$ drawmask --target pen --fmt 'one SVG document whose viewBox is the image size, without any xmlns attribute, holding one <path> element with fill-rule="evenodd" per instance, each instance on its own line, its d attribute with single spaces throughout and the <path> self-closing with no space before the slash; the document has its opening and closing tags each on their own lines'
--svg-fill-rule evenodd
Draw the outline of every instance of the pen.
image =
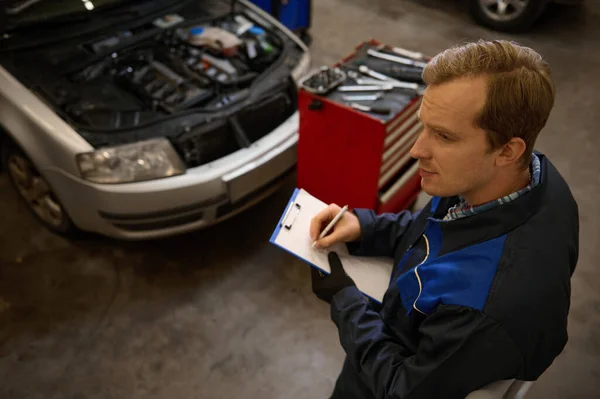
<svg viewBox="0 0 600 399">
<path fill-rule="evenodd" d="M 340 211 L 331 221 L 321 233 L 318 238 L 317 241 L 313 242 L 312 247 L 314 248 L 316 244 L 316 242 L 326 236 L 329 232 L 334 226 L 342 217 L 347 210 L 349 205 L 345 205 Z"/>
</svg>

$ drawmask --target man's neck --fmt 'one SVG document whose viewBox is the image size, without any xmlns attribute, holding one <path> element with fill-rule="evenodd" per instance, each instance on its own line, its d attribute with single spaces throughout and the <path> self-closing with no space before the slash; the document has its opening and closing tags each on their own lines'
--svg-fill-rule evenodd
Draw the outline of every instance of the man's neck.
<svg viewBox="0 0 600 399">
<path fill-rule="evenodd" d="M 503 197 L 516 192 L 526 187 L 530 184 L 530 179 L 529 168 L 516 173 L 512 173 L 504 178 L 494 179 L 494 182 L 486 185 L 475 191 L 460 196 L 465 199 L 469 205 L 474 206 L 480 205 Z"/>
</svg>

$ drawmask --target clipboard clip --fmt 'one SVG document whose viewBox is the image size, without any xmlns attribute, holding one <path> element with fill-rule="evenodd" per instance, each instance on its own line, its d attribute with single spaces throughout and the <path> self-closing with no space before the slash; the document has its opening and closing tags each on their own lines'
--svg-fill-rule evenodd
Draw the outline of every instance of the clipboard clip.
<svg viewBox="0 0 600 399">
<path fill-rule="evenodd" d="M 301 205 L 297 203 L 293 202 L 288 208 L 281 222 L 281 226 L 287 228 L 285 229 L 290 230 L 299 213 L 301 209 Z M 287 223 L 286 222 L 290 213 L 292 210 L 292 208 L 295 208 L 295 212 L 291 221 Z"/>
</svg>

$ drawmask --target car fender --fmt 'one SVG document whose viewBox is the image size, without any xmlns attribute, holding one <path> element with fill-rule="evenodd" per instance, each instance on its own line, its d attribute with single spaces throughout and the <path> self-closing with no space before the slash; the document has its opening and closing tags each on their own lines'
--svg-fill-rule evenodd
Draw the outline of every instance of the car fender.
<svg viewBox="0 0 600 399">
<path fill-rule="evenodd" d="M 0 65 L 0 125 L 8 137 L 13 140 L 30 159 L 42 174 L 45 169 L 56 168 L 70 174 L 79 175 L 78 167 L 76 163 L 75 154 L 92 151 L 93 147 L 66 122 L 62 119 L 40 98 L 21 83 L 4 68 Z"/>
<path fill-rule="evenodd" d="M 303 50 L 304 54 L 301 60 L 292 72 L 292 75 L 297 84 L 311 66 L 311 58 L 309 50 L 305 43 L 296 35 L 278 20 L 268 13 L 256 5 L 246 0 L 237 0 L 237 2 L 243 5 L 257 17 L 266 21 L 280 30 L 289 37 Z"/>
<path fill-rule="evenodd" d="M 5 131 L 8 137 L 14 141 L 31 160 L 41 173 L 50 168 L 59 170 L 79 177 L 79 170 L 74 156 L 79 153 L 93 151 L 94 148 L 38 96 L 26 87 L 0 65 L 0 125 Z M 310 66 L 310 54 L 306 45 L 285 26 L 263 10 L 246 0 L 237 0 L 256 16 L 265 20 L 282 31 L 298 44 L 304 50 L 304 55 L 292 73 L 297 82 Z"/>
</svg>

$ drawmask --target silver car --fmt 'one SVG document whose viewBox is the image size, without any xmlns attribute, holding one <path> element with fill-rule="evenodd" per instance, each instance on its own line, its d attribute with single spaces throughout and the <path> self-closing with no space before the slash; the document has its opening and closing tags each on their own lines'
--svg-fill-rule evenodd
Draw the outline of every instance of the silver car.
<svg viewBox="0 0 600 399">
<path fill-rule="evenodd" d="M 574 6 L 581 5 L 584 0 L 469 0 L 470 13 L 475 21 L 484 26 L 495 30 L 507 32 L 522 32 L 528 30 L 537 20 L 550 3 L 557 3 Z"/>
<path fill-rule="evenodd" d="M 203 0 L 73 0 L 60 2 L 39 0 L 7 0 L 0 3 L 0 75 L 0 133 L 3 168 L 36 217 L 50 229 L 65 236 L 82 230 L 122 239 L 147 239 L 177 234 L 213 224 L 244 210 L 275 191 L 295 165 L 298 130 L 296 83 L 310 66 L 308 47 L 276 20 L 246 0 L 220 4 Z"/>
</svg>

